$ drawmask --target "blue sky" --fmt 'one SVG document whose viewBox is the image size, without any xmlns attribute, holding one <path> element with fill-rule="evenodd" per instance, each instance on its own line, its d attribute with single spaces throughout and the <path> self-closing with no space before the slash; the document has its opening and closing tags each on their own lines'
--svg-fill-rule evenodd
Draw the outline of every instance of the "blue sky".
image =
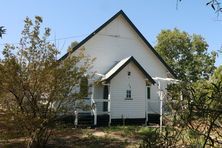
<svg viewBox="0 0 222 148">
<path fill-rule="evenodd" d="M 0 25 L 4 25 L 7 30 L 7 34 L 3 36 L 3 39 L 0 39 L 0 51 L 2 51 L 3 45 L 5 43 L 18 43 L 21 31 L 24 25 L 23 21 L 26 16 L 32 18 L 36 15 L 42 16 L 44 20 L 44 26 L 52 29 L 51 41 L 56 39 L 56 46 L 61 50 L 61 54 L 65 53 L 68 45 L 73 41 L 80 41 L 85 37 L 92 32 L 111 17 L 120 10 L 122 9 L 147 39 L 153 46 L 156 44 L 156 37 L 162 29 L 170 29 L 177 28 L 192 34 L 194 33 L 202 35 L 206 40 L 208 42 L 210 51 L 214 50 L 215 51 L 220 49 L 222 44 L 222 21 L 218 21 L 217 16 L 213 10 L 205 5 L 208 0 L 183 0 L 179 5 L 177 10 L 176 7 L 176 0 L 71 0 L 19 0 L 21 1 L 12 0 L 1 1 L 0 18 Z M 217 66 L 222 64 L 222 54 L 217 58 L 216 65 Z"/>
</svg>

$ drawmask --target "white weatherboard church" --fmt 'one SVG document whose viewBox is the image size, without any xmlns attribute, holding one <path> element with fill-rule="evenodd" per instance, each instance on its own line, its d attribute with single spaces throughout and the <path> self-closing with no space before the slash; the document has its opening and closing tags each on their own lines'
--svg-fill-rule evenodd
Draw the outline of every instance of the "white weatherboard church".
<svg viewBox="0 0 222 148">
<path fill-rule="evenodd" d="M 160 99 L 159 90 L 165 90 L 167 83 L 161 80 L 162 79 L 175 78 L 176 76 L 168 65 L 164 61 L 126 15 L 122 10 L 121 10 L 82 41 L 72 50 L 74 54 L 78 49 L 85 48 L 85 54 L 95 59 L 91 71 L 96 72 L 97 77 L 99 77 L 99 83 L 91 83 L 93 84 L 90 89 L 91 93 L 90 99 L 94 107 L 91 112 L 94 116 L 94 124 L 96 124 L 97 116 L 104 114 L 109 115 L 109 124 L 112 123 L 112 120 L 125 118 L 126 119 L 144 119 L 145 122 L 149 121 L 148 114 L 160 114 Z M 60 60 L 65 59 L 69 54 L 65 54 Z M 159 81 L 157 78 L 161 78 Z"/>
</svg>

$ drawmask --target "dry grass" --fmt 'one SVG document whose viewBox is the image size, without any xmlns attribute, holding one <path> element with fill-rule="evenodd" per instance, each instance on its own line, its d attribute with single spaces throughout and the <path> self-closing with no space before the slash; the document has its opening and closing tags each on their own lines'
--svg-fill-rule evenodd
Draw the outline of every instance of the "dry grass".
<svg viewBox="0 0 222 148">
<path fill-rule="evenodd" d="M 130 147 L 138 147 L 138 142 L 140 141 L 133 136 L 127 135 L 126 136 L 127 133 L 135 131 L 134 127 L 128 128 L 117 127 L 109 128 L 97 128 L 93 129 L 87 128 L 74 128 L 71 126 L 63 125 L 60 125 L 56 126 L 53 130 L 52 135 L 48 143 L 47 147 L 64 148 L 72 148 L 70 147 L 82 148 L 87 147 L 92 148 L 96 147 L 97 148 L 103 147 L 101 148 Z M 17 148 L 21 148 L 26 147 L 27 141 L 30 140 L 26 137 L 22 136 L 22 135 L 18 129 L 14 129 L 10 128 L 9 123 L 7 123 L 3 122 L 2 118 L 0 118 L 0 148 L 12 148 L 16 147 Z M 0 113 L 0 117 L 2 117 L 5 115 Z"/>
<path fill-rule="evenodd" d="M 124 127 L 120 128 L 121 127 L 103 128 L 97 128 L 93 129 L 87 128 L 82 129 L 80 128 L 65 127 L 61 127 L 54 129 L 53 130 L 53 134 L 48 143 L 47 147 L 52 148 L 50 147 L 61 148 L 74 148 L 72 147 L 79 148 L 111 148 L 119 147 L 117 148 L 134 147 L 139 147 L 140 139 L 136 136 L 132 134 L 133 135 L 126 135 L 127 132 L 134 132 L 136 128 L 134 130 L 134 127 L 130 127 L 130 131 L 125 129 L 127 128 L 127 125 L 124 130 Z M 25 147 L 27 138 L 21 137 L 17 137 L 19 138 L 14 138 L 6 140 L 0 140 L 0 147 Z M 118 131 L 112 129 L 119 129 Z"/>
</svg>

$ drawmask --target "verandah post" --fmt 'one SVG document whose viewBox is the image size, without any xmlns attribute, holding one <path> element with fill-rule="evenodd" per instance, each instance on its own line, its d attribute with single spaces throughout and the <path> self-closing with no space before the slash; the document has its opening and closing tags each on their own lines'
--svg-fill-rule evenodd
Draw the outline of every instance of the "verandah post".
<svg viewBox="0 0 222 148">
<path fill-rule="evenodd" d="M 92 106 L 92 108 L 94 116 L 94 126 L 98 125 L 97 124 L 97 110 L 96 103 L 94 99 L 94 84 L 92 84 L 92 90 L 91 99 L 93 108 Z"/>
<path fill-rule="evenodd" d="M 109 119 L 108 126 L 112 125 L 111 124 L 111 95 L 110 94 L 111 90 L 110 92 L 111 88 L 109 83 L 108 88 L 109 88 L 108 91 L 108 111 Z"/>
</svg>

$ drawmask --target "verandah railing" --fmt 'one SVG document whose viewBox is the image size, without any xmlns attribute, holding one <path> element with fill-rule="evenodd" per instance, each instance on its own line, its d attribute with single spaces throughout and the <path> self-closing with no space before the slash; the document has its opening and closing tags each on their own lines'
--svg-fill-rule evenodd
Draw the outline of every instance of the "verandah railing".
<svg viewBox="0 0 222 148">
<path fill-rule="evenodd" d="M 75 113 L 75 119 L 74 123 L 76 127 L 78 124 L 78 117 L 80 113 L 90 113 L 91 111 L 91 116 L 92 114 L 94 118 L 93 119 L 94 121 L 93 122 L 95 127 L 97 124 L 97 116 L 103 114 L 108 114 L 109 116 L 109 126 L 111 122 L 110 102 L 111 104 L 110 99 L 96 99 L 90 98 L 86 98 L 81 101 L 83 101 L 82 103 L 87 106 L 91 106 L 89 108 L 89 110 L 75 110 L 74 115 Z M 98 109 L 97 104 L 100 103 L 104 103 L 104 102 L 108 103 L 106 111 L 100 110 L 98 112 Z"/>
</svg>

